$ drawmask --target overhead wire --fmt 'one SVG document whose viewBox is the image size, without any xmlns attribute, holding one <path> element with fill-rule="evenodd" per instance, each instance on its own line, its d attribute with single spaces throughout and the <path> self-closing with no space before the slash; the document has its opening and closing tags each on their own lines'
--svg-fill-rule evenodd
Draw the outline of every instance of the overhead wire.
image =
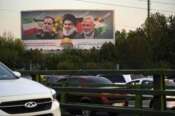
<svg viewBox="0 0 175 116">
<path fill-rule="evenodd" d="M 165 5 L 175 5 L 175 2 L 165 2 L 152 0 L 151 2 L 154 3 Z M 136 0 L 139 1 L 147 2 L 147 0 Z"/>
<path fill-rule="evenodd" d="M 102 5 L 115 6 L 127 8 L 138 9 L 142 10 L 146 10 L 147 8 L 135 6 L 127 5 L 113 3 L 109 3 L 96 1 L 84 0 L 73 0 L 76 1 L 87 3 L 94 4 Z M 159 11 L 171 13 L 175 13 L 175 11 L 168 10 L 162 9 L 152 9 L 150 10 Z M 6 11 L 10 12 L 14 11 L 18 11 L 19 10 L 7 9 L 0 9 L 0 11 Z M 144 0 L 140 0 L 145 2 L 147 1 Z M 161 3 L 163 3 L 162 1 Z"/>
<path fill-rule="evenodd" d="M 104 5 L 116 6 L 120 7 L 131 8 L 136 9 L 145 10 L 148 8 L 134 6 L 120 4 L 112 3 L 108 3 L 96 1 L 84 0 L 74 0 L 77 1 L 87 3 Z M 159 11 L 172 13 L 175 13 L 175 11 L 166 10 L 162 9 L 152 9 L 150 10 Z"/>
</svg>

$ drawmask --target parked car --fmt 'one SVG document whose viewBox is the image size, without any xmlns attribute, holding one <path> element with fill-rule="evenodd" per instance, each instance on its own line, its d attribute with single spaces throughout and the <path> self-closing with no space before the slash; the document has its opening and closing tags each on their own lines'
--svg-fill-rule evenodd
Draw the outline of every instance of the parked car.
<svg viewBox="0 0 175 116">
<path fill-rule="evenodd" d="M 99 104 L 107 105 L 120 106 L 127 106 L 128 103 L 124 96 L 126 96 L 123 94 L 114 94 L 112 97 L 112 94 L 108 93 L 100 93 L 93 95 L 95 94 L 72 94 L 66 93 L 66 103 L 82 103 Z M 104 85 L 108 84 L 112 84 L 113 83 L 109 80 L 103 77 L 91 76 L 65 76 L 64 78 L 60 78 L 57 82 L 58 85 L 64 85 L 64 87 L 79 87 L 83 88 L 88 87 L 94 87 L 95 84 L 98 85 L 102 84 L 103 86 L 96 86 L 99 88 L 105 88 Z M 73 114 L 80 114 L 83 116 L 95 116 L 96 113 L 92 111 L 86 110 L 76 110 L 68 109 L 66 110 Z M 112 116 L 116 116 L 117 114 L 118 113 L 109 112 L 109 115 Z M 59 97 L 59 94 L 58 95 Z"/>
<path fill-rule="evenodd" d="M 0 116 L 48 116 L 61 116 L 59 103 L 56 99 L 56 91 L 43 85 L 28 79 L 22 78 L 19 76 L 22 75 L 18 72 L 14 72 L 2 63 L 0 61 Z"/>
<path fill-rule="evenodd" d="M 175 96 L 169 95 L 164 96 L 166 97 L 166 108 L 169 109 L 175 110 Z M 175 84 L 174 80 L 170 79 L 165 79 L 165 90 L 172 91 L 174 91 L 175 93 Z M 158 107 L 161 107 L 159 106 L 161 105 L 158 106 L 158 102 L 159 96 L 154 96 L 151 100 L 149 107 L 155 109 Z"/>
<path fill-rule="evenodd" d="M 142 85 L 140 86 L 145 88 L 143 89 L 153 89 L 153 78 L 149 77 L 147 78 L 143 78 L 135 79 L 127 83 L 127 87 L 129 84 L 129 86 L 136 85 Z M 175 96 L 168 96 L 167 94 L 166 99 L 166 108 L 171 109 L 175 109 Z M 158 97 L 158 96 L 147 95 L 143 95 L 143 96 L 147 97 L 145 96 L 149 97 L 147 96 L 151 97 L 150 101 L 149 106 L 146 107 L 154 108 L 157 107 L 157 103 L 159 98 Z M 175 88 L 175 84 L 174 80 L 170 79 L 165 79 L 165 82 L 166 90 L 173 90 L 173 92 Z M 169 89 L 170 88 L 172 89 Z"/>
<path fill-rule="evenodd" d="M 103 77 L 107 78 L 113 82 L 115 84 L 120 85 L 124 85 L 132 80 L 131 75 L 130 74 L 118 75 L 111 75 L 103 74 L 99 74 L 95 76 L 99 77 Z"/>
<path fill-rule="evenodd" d="M 142 85 L 144 87 L 148 86 L 153 88 L 153 77 L 149 77 L 147 78 L 142 78 L 134 79 L 131 81 L 126 84 L 128 85 Z M 168 87 L 175 87 L 175 83 L 174 80 L 170 79 L 165 79 L 165 86 Z"/>
<path fill-rule="evenodd" d="M 153 84 L 153 78 L 148 78 L 150 77 L 146 78 L 142 78 L 134 79 L 127 83 L 127 85 L 139 85 L 148 86 Z"/>
</svg>

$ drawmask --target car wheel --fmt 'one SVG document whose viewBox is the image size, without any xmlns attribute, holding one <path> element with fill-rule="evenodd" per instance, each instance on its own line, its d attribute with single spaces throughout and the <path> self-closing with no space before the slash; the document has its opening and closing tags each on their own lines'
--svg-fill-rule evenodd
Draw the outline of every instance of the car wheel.
<svg viewBox="0 0 175 116">
<path fill-rule="evenodd" d="M 90 110 L 84 109 L 82 109 L 81 112 L 81 116 L 95 116 L 97 114 L 95 112 Z M 91 103 L 91 101 L 87 100 L 82 100 L 81 103 Z"/>
<path fill-rule="evenodd" d="M 96 113 L 93 111 L 85 109 L 81 109 L 83 110 L 78 110 L 70 113 L 76 116 L 96 116 Z"/>
<path fill-rule="evenodd" d="M 108 116 L 117 116 L 120 115 L 116 112 L 110 112 L 109 111 Z"/>
<path fill-rule="evenodd" d="M 82 110 L 81 113 L 82 116 L 92 116 L 92 111 L 88 110 Z"/>
</svg>

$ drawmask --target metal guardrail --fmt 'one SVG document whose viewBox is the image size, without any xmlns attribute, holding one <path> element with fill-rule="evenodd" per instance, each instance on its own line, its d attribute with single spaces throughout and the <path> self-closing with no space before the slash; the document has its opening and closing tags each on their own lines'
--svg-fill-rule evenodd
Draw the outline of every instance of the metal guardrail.
<svg viewBox="0 0 175 116">
<path fill-rule="evenodd" d="M 70 87 L 54 87 L 55 90 L 60 92 L 73 93 L 114 93 L 112 94 L 118 93 L 125 94 L 123 93 L 132 94 L 139 94 L 154 95 L 159 95 L 157 94 L 164 95 L 170 95 L 175 96 L 175 89 L 174 91 L 170 91 L 166 90 L 168 91 L 156 90 L 147 90 L 137 89 L 133 89 L 117 88 L 90 88 L 92 87 L 86 88 Z"/>
<path fill-rule="evenodd" d="M 45 74 L 50 75 L 48 74 L 52 74 L 65 75 L 63 74 L 70 75 L 87 75 L 92 74 L 90 75 L 94 74 L 92 75 L 101 74 L 112 74 L 110 75 L 115 74 L 137 74 L 154 75 L 158 75 L 162 74 L 167 75 L 174 75 L 175 73 L 175 69 L 123 69 L 119 70 L 107 69 L 90 70 L 86 69 L 87 70 L 81 69 L 79 70 L 31 70 L 33 71 L 29 70 L 20 70 L 18 71 L 24 74 L 33 74 L 33 75 L 37 74 L 41 75 L 40 74 L 44 75 Z"/>
<path fill-rule="evenodd" d="M 98 111 L 106 111 L 119 112 L 123 112 L 131 114 L 138 114 L 144 116 L 142 115 L 147 115 L 152 114 L 152 116 L 164 116 L 165 114 L 170 116 L 174 116 L 175 115 L 175 111 L 170 110 L 166 110 L 156 109 L 157 110 L 149 109 L 143 109 L 141 105 L 143 105 L 138 103 L 143 100 L 143 94 L 150 95 L 175 95 L 175 91 L 171 91 L 151 90 L 133 89 L 119 88 L 107 89 L 109 88 L 86 88 L 68 87 L 54 87 L 56 88 L 53 88 L 62 93 L 77 94 L 79 93 L 84 94 L 92 94 L 105 93 L 109 93 L 116 94 L 114 93 L 125 94 L 133 94 L 137 96 L 133 97 L 136 101 L 135 108 L 131 108 L 127 107 L 124 108 L 120 107 L 116 107 L 100 105 L 78 104 L 69 104 L 62 103 L 61 106 L 65 108 L 82 109 L 94 110 L 94 109 Z M 136 95 L 140 95 L 141 97 L 141 99 L 137 97 L 139 96 Z M 126 97 L 128 97 L 127 95 Z"/>
<path fill-rule="evenodd" d="M 56 70 L 48 71 L 39 71 L 41 70 L 35 71 L 19 71 L 24 74 L 28 74 L 32 75 L 33 79 L 38 81 L 41 82 L 42 80 L 39 75 L 47 75 L 51 74 L 64 75 L 83 75 L 110 74 L 137 74 L 154 75 L 153 78 L 154 81 L 153 86 L 154 90 L 148 90 L 142 89 L 138 87 L 136 89 L 116 88 L 111 89 L 103 88 L 104 89 L 96 88 L 83 88 L 63 87 L 53 87 L 58 91 L 63 93 L 67 92 L 68 93 L 99 93 L 103 92 L 114 93 L 121 93 L 134 94 L 136 95 L 135 100 L 135 108 L 127 108 L 129 107 L 124 108 L 108 106 L 99 106 L 86 104 L 71 104 L 61 103 L 62 108 L 77 108 L 81 109 L 83 108 L 93 110 L 113 111 L 116 112 L 126 112 L 134 114 L 143 115 L 151 114 L 153 116 L 160 116 L 169 115 L 173 116 L 175 115 L 175 111 L 169 110 L 166 109 L 166 100 L 165 96 L 168 95 L 175 96 L 175 91 L 165 91 L 165 85 L 164 78 L 165 80 L 165 75 L 173 75 L 175 74 L 175 70 L 173 69 L 142 69 L 140 70 L 64 70 L 54 71 Z M 154 95 L 156 95 L 158 99 L 156 100 L 158 101 L 157 108 L 153 109 L 142 109 L 142 106 L 143 94 Z"/>
<path fill-rule="evenodd" d="M 175 112 L 170 110 L 162 111 L 150 109 L 133 108 L 124 107 L 126 108 L 118 107 L 107 106 L 103 105 L 104 106 L 100 105 L 96 105 L 82 104 L 77 104 L 73 103 L 75 104 L 65 103 L 61 103 L 61 107 L 64 108 L 79 109 L 83 109 L 92 110 L 92 112 L 95 108 L 95 111 L 99 111 L 114 112 L 122 112 L 126 113 L 130 115 L 132 114 L 144 116 L 166 116 L 164 115 L 169 116 L 174 116 L 175 114 Z"/>
</svg>

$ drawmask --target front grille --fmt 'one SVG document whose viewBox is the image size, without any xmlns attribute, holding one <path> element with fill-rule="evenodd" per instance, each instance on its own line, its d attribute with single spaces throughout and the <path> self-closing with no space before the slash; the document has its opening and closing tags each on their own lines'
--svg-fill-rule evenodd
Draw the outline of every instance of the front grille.
<svg viewBox="0 0 175 116">
<path fill-rule="evenodd" d="M 51 113 L 47 114 L 37 115 L 34 116 L 53 116 L 53 114 L 49 114 Z"/>
<path fill-rule="evenodd" d="M 26 113 L 35 112 L 47 110 L 51 109 L 52 101 L 50 98 L 47 98 L 43 99 L 32 99 L 28 100 L 18 101 L 4 102 L 0 104 L 0 109 L 10 114 Z M 24 104 L 28 102 L 32 102 L 30 101 L 38 103 L 37 104 L 37 106 L 33 108 L 29 108 L 25 107 L 25 105 Z"/>
</svg>

